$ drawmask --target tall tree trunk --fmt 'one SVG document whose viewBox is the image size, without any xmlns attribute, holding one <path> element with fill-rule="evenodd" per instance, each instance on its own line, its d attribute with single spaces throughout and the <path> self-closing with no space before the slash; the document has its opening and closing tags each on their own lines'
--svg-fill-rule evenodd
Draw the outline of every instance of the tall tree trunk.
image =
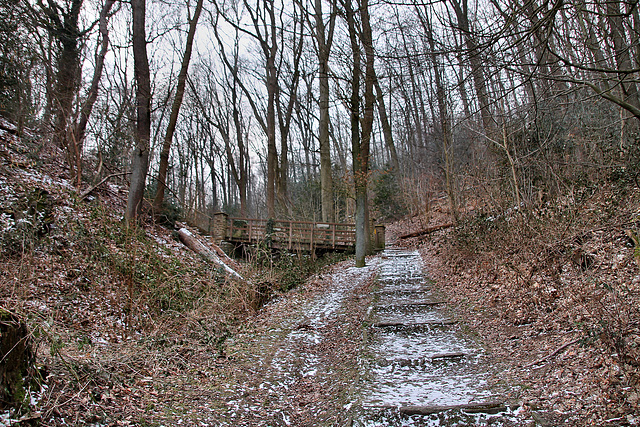
<svg viewBox="0 0 640 427">
<path fill-rule="evenodd" d="M 484 69 L 477 43 L 471 32 L 468 16 L 468 7 L 467 0 L 450 0 L 455 12 L 457 20 L 457 28 L 461 31 L 465 41 L 473 82 L 477 97 L 484 130 L 486 135 L 491 135 L 494 128 L 494 123 L 491 114 L 487 86 Z"/>
<path fill-rule="evenodd" d="M 329 31 L 327 36 L 325 36 L 325 28 L 322 11 L 322 0 L 315 0 L 315 6 L 316 36 L 318 51 L 319 73 L 319 139 L 320 161 L 321 198 L 322 210 L 322 220 L 325 222 L 335 222 L 335 214 L 333 196 L 333 186 L 329 128 L 330 121 L 329 110 L 329 97 L 330 93 L 328 69 L 328 63 L 335 22 L 335 2 L 332 2 L 332 7 L 329 24 Z"/>
<path fill-rule="evenodd" d="M 374 79 L 373 62 L 373 50 L 368 15 L 368 2 L 365 0 L 358 6 L 362 23 L 362 30 L 360 34 L 365 50 L 366 59 L 365 84 L 365 92 L 364 96 L 365 104 L 361 136 L 360 129 L 360 105 L 361 51 L 359 33 L 356 27 L 356 17 L 350 0 L 345 0 L 343 4 L 349 32 L 349 36 L 353 57 L 353 70 L 350 101 L 352 159 L 355 191 L 356 210 L 355 214 L 356 224 L 356 267 L 365 267 L 365 257 L 370 251 L 370 240 L 368 223 L 367 188 L 369 155 L 375 97 L 373 90 Z"/>
<path fill-rule="evenodd" d="M 366 197 L 366 178 L 361 176 L 363 157 L 360 130 L 360 95 L 359 90 L 360 86 L 361 66 L 361 52 L 356 25 L 355 14 L 350 0 L 343 0 L 342 2 L 345 9 L 345 17 L 349 30 L 349 35 L 353 58 L 353 66 L 351 84 L 351 93 L 349 105 L 350 111 L 351 134 L 352 163 L 355 187 L 356 209 L 355 215 L 356 223 L 356 243 L 355 247 L 356 267 L 365 267 L 366 245 L 365 235 L 366 231 L 365 225 Z"/>
<path fill-rule="evenodd" d="M 273 0 L 264 0 L 265 6 L 265 12 L 269 17 L 268 27 L 270 32 L 268 36 L 270 40 L 265 39 L 261 41 L 263 50 L 265 55 L 266 65 L 267 105 L 266 127 L 267 141 L 267 187 L 266 191 L 267 203 L 267 214 L 269 218 L 275 218 L 276 184 L 276 179 L 279 174 L 278 167 L 278 156 L 276 144 L 276 96 L 278 81 L 276 64 L 277 44 L 277 32 L 274 5 Z M 259 31 L 258 24 L 254 21 L 255 29 Z"/>
<path fill-rule="evenodd" d="M 153 207 L 156 212 L 160 211 L 163 203 L 166 184 L 166 176 L 171 145 L 177 122 L 184 94 L 189 64 L 192 52 L 195 33 L 196 33 L 197 23 L 203 7 L 203 0 L 198 0 L 196 6 L 193 16 L 189 22 L 189 29 L 187 37 L 185 51 L 182 60 L 181 68 L 178 76 L 178 80 L 175 97 L 173 103 L 168 125 L 164 139 L 160 158 L 159 169 L 157 179 L 157 191 L 153 203 Z"/>
<path fill-rule="evenodd" d="M 263 110 L 259 107 L 252 96 L 252 94 L 239 78 L 236 72 L 234 78 L 240 88 L 247 98 L 256 119 L 267 138 L 266 181 L 266 204 L 268 217 L 275 217 L 276 181 L 279 175 L 278 164 L 278 156 L 276 142 L 276 98 L 278 87 L 278 76 L 276 62 L 276 57 L 278 49 L 277 40 L 278 31 L 276 20 L 273 0 L 261 0 L 262 10 L 254 11 L 248 0 L 244 0 L 243 3 L 254 27 L 256 33 L 250 33 L 243 29 L 243 33 L 249 35 L 254 38 L 262 50 L 265 67 L 265 74 L 264 79 L 267 91 L 266 118 Z M 229 61 L 225 53 L 225 43 L 216 29 L 217 24 L 214 28 L 214 34 L 218 42 L 222 60 L 228 69 L 232 70 L 233 66 Z M 222 11 L 218 11 L 217 17 L 221 17 L 239 31 L 239 24 L 230 20 Z"/>
<path fill-rule="evenodd" d="M 238 157 L 237 166 L 233 172 L 238 187 L 240 200 L 240 215 L 244 218 L 247 214 L 247 191 L 249 171 L 249 155 L 243 132 L 239 108 L 239 102 L 237 98 L 237 87 L 236 89 L 235 79 L 232 91 L 233 115 L 233 119 L 235 128 L 238 151 Z M 234 156 L 231 153 L 230 145 L 227 145 L 227 157 L 231 156 L 230 165 Z"/>
<path fill-rule="evenodd" d="M 292 41 L 291 58 L 293 70 L 291 80 L 288 85 L 289 95 L 284 108 L 281 99 L 282 92 L 278 83 L 276 86 L 276 103 L 279 127 L 280 139 L 280 160 L 276 185 L 278 205 L 280 212 L 288 212 L 290 203 L 289 198 L 288 186 L 289 176 L 289 136 L 293 112 L 297 101 L 299 81 L 300 79 L 300 62 L 304 45 L 304 14 L 301 9 L 297 15 L 294 11 L 293 26 L 289 31 L 292 36 Z M 297 2 L 294 7 L 301 7 Z"/>
<path fill-rule="evenodd" d="M 399 163 L 396 148 L 393 139 L 393 135 L 384 100 L 384 94 L 379 83 L 377 76 L 376 76 L 374 81 L 377 94 L 377 105 L 380 119 L 382 126 L 384 141 L 390 156 L 392 169 L 395 174 L 399 173 Z"/>
<path fill-rule="evenodd" d="M 134 62 L 134 71 L 136 83 L 136 106 L 137 114 L 135 138 L 135 145 L 132 155 L 131 177 L 125 217 L 128 225 L 133 225 L 141 211 L 149 162 L 151 115 L 150 105 L 151 101 L 151 89 L 149 63 L 147 53 L 145 23 L 145 0 L 131 0 L 132 13 L 133 17 L 132 29 Z"/>
<path fill-rule="evenodd" d="M 365 230 L 364 237 L 366 254 L 372 254 L 370 222 L 367 193 L 369 170 L 369 161 L 371 149 L 371 142 L 374 118 L 374 109 L 376 98 L 374 92 L 374 86 L 376 79 L 376 75 L 374 65 L 374 55 L 372 33 L 368 4 L 368 0 L 362 0 L 359 4 L 359 8 L 362 26 L 361 39 L 365 54 L 365 74 L 364 97 L 364 105 L 362 125 L 362 134 L 360 155 L 362 159 L 360 167 L 360 179 L 363 181 L 360 186 L 364 193 L 363 198 L 364 210 L 364 226 Z"/>
<path fill-rule="evenodd" d="M 48 16 L 48 29 L 54 38 L 58 40 L 62 47 L 57 63 L 56 80 L 53 101 L 53 109 L 55 113 L 54 133 L 53 138 L 54 143 L 66 151 L 67 159 L 70 170 L 70 177 L 76 181 L 76 145 L 73 139 L 72 119 L 73 103 L 78 91 L 81 77 L 80 50 L 79 46 L 81 34 L 78 24 L 83 0 L 72 0 L 67 11 L 55 7 L 44 8 L 43 12 Z"/>
</svg>

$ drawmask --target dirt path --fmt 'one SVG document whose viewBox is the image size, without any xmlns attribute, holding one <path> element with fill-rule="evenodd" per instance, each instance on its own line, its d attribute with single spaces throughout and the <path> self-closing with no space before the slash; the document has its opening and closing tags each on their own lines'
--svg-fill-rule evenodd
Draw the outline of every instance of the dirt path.
<svg viewBox="0 0 640 427">
<path fill-rule="evenodd" d="M 187 424 L 241 426 L 314 426 L 487 425 L 518 425 L 515 416 L 500 397 L 499 375 L 486 364 L 481 345 L 462 332 L 462 327 L 449 314 L 434 285 L 424 276 L 422 262 L 417 252 L 389 250 L 368 260 L 366 268 L 356 269 L 351 262 L 338 264 L 300 289 L 265 307 L 257 318 L 227 343 L 227 361 L 205 371 L 202 383 L 196 388 L 184 385 L 190 403 L 176 409 L 170 418 Z M 490 416 L 487 411 L 501 413 Z M 194 405 L 194 398 L 203 403 Z"/>
</svg>

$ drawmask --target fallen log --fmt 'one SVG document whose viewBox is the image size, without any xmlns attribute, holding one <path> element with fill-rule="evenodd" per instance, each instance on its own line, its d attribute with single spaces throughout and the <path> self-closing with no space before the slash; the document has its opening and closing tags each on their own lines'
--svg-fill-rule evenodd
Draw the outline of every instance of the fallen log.
<svg viewBox="0 0 640 427">
<path fill-rule="evenodd" d="M 217 255 L 222 259 L 225 264 L 229 266 L 235 270 L 239 270 L 241 267 L 239 263 L 233 259 L 228 256 L 219 246 L 208 241 L 207 245 L 214 250 Z"/>
<path fill-rule="evenodd" d="M 433 361 L 438 360 L 442 360 L 455 359 L 462 358 L 468 356 L 468 354 L 463 352 L 452 352 L 448 353 L 441 353 L 432 355 L 430 358 Z"/>
<path fill-rule="evenodd" d="M 430 227 L 425 229 L 410 233 L 404 234 L 399 236 L 399 239 L 405 239 L 415 237 L 424 236 L 439 230 L 449 228 L 455 225 L 452 223 L 445 223 L 447 224 L 442 224 Z"/>
<path fill-rule="evenodd" d="M 111 174 L 103 178 L 100 182 L 86 190 L 80 194 L 79 199 L 82 200 L 86 198 L 88 196 L 96 189 L 108 180 L 114 177 L 127 175 L 130 172 L 124 172 L 120 173 L 117 173 Z"/>
<path fill-rule="evenodd" d="M 246 281 L 243 277 L 227 264 L 236 263 L 225 254 L 224 258 L 218 254 L 223 250 L 217 248 L 217 250 L 212 250 L 199 241 L 190 231 L 185 228 L 178 229 L 178 235 L 181 242 L 190 249 L 224 270 L 227 276 L 240 281 Z"/>
</svg>

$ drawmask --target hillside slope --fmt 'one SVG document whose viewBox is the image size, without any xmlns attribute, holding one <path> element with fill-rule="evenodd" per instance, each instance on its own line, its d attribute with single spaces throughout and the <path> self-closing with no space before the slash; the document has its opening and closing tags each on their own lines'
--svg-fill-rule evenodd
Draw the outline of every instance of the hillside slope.
<svg viewBox="0 0 640 427">
<path fill-rule="evenodd" d="M 17 411 L 3 402 L 0 425 L 10 419 L 40 420 L 44 425 L 77 425 L 128 419 L 142 408 L 151 411 L 161 398 L 156 390 L 165 381 L 172 381 L 198 364 L 224 356 L 224 342 L 241 320 L 254 311 L 256 293 L 250 284 L 226 279 L 223 273 L 179 242 L 175 231 L 147 222 L 134 230 L 126 228 L 122 220 L 126 197 L 126 188 L 106 182 L 82 200 L 66 180 L 58 152 L 17 137 L 11 124 L 3 121 L 0 126 L 0 311 L 25 323 L 30 333 L 29 340 L 36 352 L 36 369 L 31 372 L 34 382 L 23 384 L 26 392 Z"/>
<path fill-rule="evenodd" d="M 513 367 L 504 373 L 505 381 L 523 385 L 523 395 L 513 397 L 522 401 L 526 410 L 542 410 L 555 416 L 540 422 L 550 425 L 638 425 L 640 418 L 640 246 L 638 239 L 640 228 L 640 192 L 636 182 L 613 176 L 606 182 L 574 187 L 574 191 L 560 198 L 531 207 L 498 214 L 479 210 L 468 212 L 457 227 L 410 239 L 396 239 L 399 235 L 450 221 L 446 206 L 440 205 L 428 213 L 432 222 L 416 217 L 389 227 L 387 233 L 398 245 L 420 247 L 427 269 L 427 274 L 440 285 L 460 317 L 487 345 L 501 362 Z"/>
</svg>

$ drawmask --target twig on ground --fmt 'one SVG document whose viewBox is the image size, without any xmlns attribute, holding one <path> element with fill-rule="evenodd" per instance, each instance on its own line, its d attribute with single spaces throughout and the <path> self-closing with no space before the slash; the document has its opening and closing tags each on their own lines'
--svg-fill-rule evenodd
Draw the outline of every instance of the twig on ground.
<svg viewBox="0 0 640 427">
<path fill-rule="evenodd" d="M 525 368 L 529 368 L 546 361 L 551 358 L 555 356 L 563 350 L 568 347 L 579 342 L 580 340 L 581 339 L 576 339 L 574 340 L 564 344 L 558 348 L 550 354 L 527 365 L 523 367 Z"/>
</svg>

